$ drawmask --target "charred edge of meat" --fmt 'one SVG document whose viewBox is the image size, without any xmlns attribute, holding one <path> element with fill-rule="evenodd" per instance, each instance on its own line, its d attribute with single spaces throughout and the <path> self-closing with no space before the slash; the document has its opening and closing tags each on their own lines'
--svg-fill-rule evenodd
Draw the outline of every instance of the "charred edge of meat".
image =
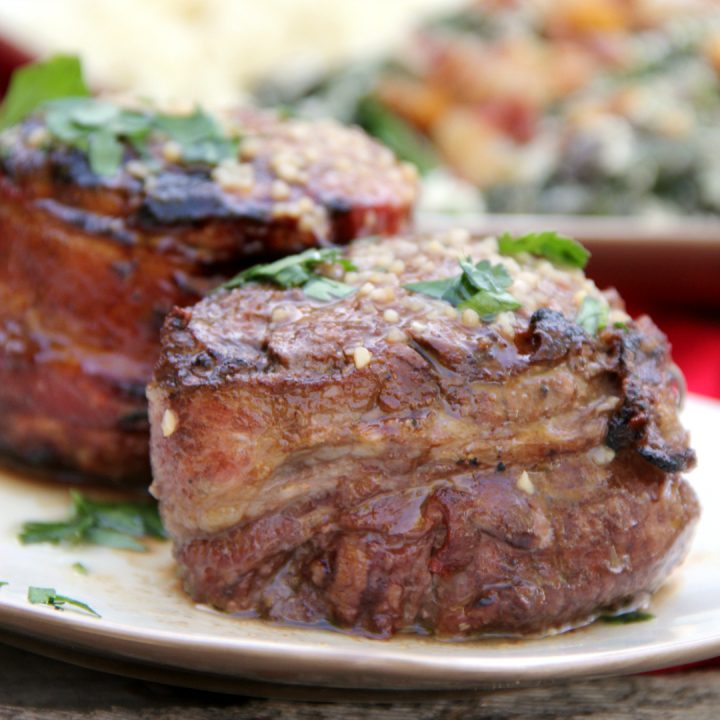
<svg viewBox="0 0 720 720">
<path fill-rule="evenodd" d="M 674 450 L 665 442 L 655 423 L 652 405 L 643 394 L 634 387 L 635 383 L 631 381 L 621 408 L 610 418 L 605 444 L 615 451 L 631 447 L 646 460 L 667 473 L 683 472 L 692 468 L 696 461 L 695 452 L 689 448 Z"/>
<path fill-rule="evenodd" d="M 178 387 L 188 384 L 192 385 L 198 383 L 219 384 L 227 377 L 239 372 L 258 371 L 266 365 L 267 359 L 264 351 L 247 345 L 236 347 L 225 355 L 208 348 L 196 338 L 189 326 L 193 314 L 187 309 L 175 308 L 166 318 L 163 330 L 163 343 L 165 347 L 172 347 L 175 351 L 163 353 L 156 368 L 156 375 L 162 375 L 171 386 Z M 164 364 L 173 369 L 164 369 Z"/>
<path fill-rule="evenodd" d="M 69 207 L 51 199 L 39 199 L 34 202 L 36 206 L 54 217 L 87 233 L 103 236 L 115 241 L 124 246 L 134 246 L 137 242 L 137 238 L 134 233 L 128 231 L 122 219 L 98 215 L 86 210 Z"/>
<path fill-rule="evenodd" d="M 548 308 L 541 308 L 534 312 L 530 319 L 527 331 L 516 336 L 516 347 L 520 353 L 531 356 L 534 362 L 556 362 L 562 359 L 571 351 L 578 348 L 589 339 L 587 335 L 576 323 L 566 318 L 563 314 Z"/>
<path fill-rule="evenodd" d="M 695 465 L 696 456 L 693 449 L 673 447 L 664 437 L 658 426 L 657 408 L 654 393 L 668 379 L 662 369 L 666 359 L 667 347 L 665 342 L 657 342 L 649 348 L 643 347 L 643 337 L 634 329 L 616 336 L 619 347 L 617 372 L 624 399 L 622 405 L 610 419 L 605 444 L 615 451 L 631 447 L 642 457 L 665 472 L 670 473 L 687 471 Z"/>
<path fill-rule="evenodd" d="M 147 225 L 196 222 L 213 218 L 225 218 L 230 216 L 231 212 L 222 193 L 214 182 L 205 174 L 198 175 L 179 173 L 165 172 L 149 183 L 146 189 L 147 194 L 138 212 L 139 223 Z"/>
<path fill-rule="evenodd" d="M 52 150 L 49 154 L 49 165 L 51 169 L 53 181 L 65 185 L 75 185 L 82 188 L 99 188 L 102 184 L 102 179 L 91 169 L 87 156 L 79 150 L 70 148 Z"/>
<path fill-rule="evenodd" d="M 213 219 L 227 219 L 241 216 L 250 220 L 267 221 L 267 214 L 259 206 L 255 211 L 244 204 L 241 214 L 234 209 L 227 196 L 209 176 L 204 170 L 189 173 L 165 172 L 159 175 L 146 185 L 146 196 L 138 212 L 138 221 L 141 225 L 150 226 L 200 222 Z"/>
</svg>

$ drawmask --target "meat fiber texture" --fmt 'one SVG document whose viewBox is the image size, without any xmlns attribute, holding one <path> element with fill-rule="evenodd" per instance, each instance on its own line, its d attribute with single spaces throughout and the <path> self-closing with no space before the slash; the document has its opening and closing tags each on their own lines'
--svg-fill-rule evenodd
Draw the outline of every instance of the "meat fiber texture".
<svg viewBox="0 0 720 720">
<path fill-rule="evenodd" d="M 319 302 L 296 290 L 256 284 L 216 293 L 191 308 L 172 312 L 165 323 L 161 358 L 149 389 L 154 485 L 185 587 L 193 599 L 223 609 L 289 622 L 324 623 L 383 638 L 407 629 L 454 638 L 483 634 L 527 635 L 580 625 L 603 613 L 637 605 L 658 587 L 685 555 L 699 513 L 696 496 L 680 474 L 695 463 L 677 416 L 678 378 L 665 337 L 646 316 L 632 322 L 614 292 L 601 293 L 579 270 L 564 270 L 531 256 L 501 257 L 494 239 L 477 240 L 460 230 L 437 236 L 358 241 L 346 250 L 357 268 L 341 276 L 358 291 L 334 302 Z M 458 257 L 504 264 L 513 282 L 509 290 L 523 305 L 484 323 L 478 315 L 404 288 L 407 283 L 458 275 Z M 587 296 L 609 305 L 609 327 L 596 334 L 587 333 L 574 319 Z"/>
<path fill-rule="evenodd" d="M 146 386 L 159 352 L 159 333 L 165 316 L 173 307 L 189 305 L 248 264 L 329 243 L 342 244 L 359 235 L 393 233 L 406 226 L 417 186 L 412 169 L 396 162 L 391 153 L 356 130 L 329 123 L 304 123 L 241 111 L 225 118 L 242 135 L 238 159 L 212 167 L 183 165 L 171 158 L 172 144 L 154 149 L 159 168 L 136 158 L 128 147 L 121 169 L 108 178 L 93 174 L 83 153 L 52 142 L 38 117 L 0 135 L 0 451 L 6 458 L 64 475 L 147 485 L 150 479 Z"/>
</svg>

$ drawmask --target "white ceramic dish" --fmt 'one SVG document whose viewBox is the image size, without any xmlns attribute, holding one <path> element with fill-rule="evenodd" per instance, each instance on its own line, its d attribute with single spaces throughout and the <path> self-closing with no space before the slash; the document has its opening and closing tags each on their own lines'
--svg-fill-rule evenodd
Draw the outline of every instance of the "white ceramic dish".
<svg viewBox="0 0 720 720">
<path fill-rule="evenodd" d="M 0 589 L 0 636 L 25 637 L 27 646 L 52 645 L 54 656 L 74 660 L 78 653 L 97 658 L 97 667 L 106 667 L 109 661 L 178 672 L 184 684 L 203 686 L 203 678 L 223 679 L 223 689 L 247 689 L 247 682 L 380 690 L 455 691 L 649 670 L 720 655 L 720 485 L 720 453 L 715 432 L 720 423 L 720 403 L 691 396 L 684 414 L 701 462 L 691 476 L 705 511 L 689 558 L 654 600 L 650 610 L 657 616 L 649 622 L 624 625 L 597 623 L 584 629 L 541 640 L 476 642 L 455 644 L 410 637 L 378 642 L 321 630 L 283 627 L 230 617 L 193 605 L 180 591 L 174 573 L 168 543 L 157 543 L 147 555 L 94 547 L 21 546 L 16 538 L 21 522 L 30 519 L 55 519 L 67 514 L 67 488 L 42 485 L 8 474 L 0 475 L 0 579 L 10 583 Z M 87 602 L 103 616 L 99 619 L 75 612 L 28 604 L 26 597 L 28 585 L 55 587 L 58 592 Z M 90 575 L 79 575 L 71 566 L 79 561 L 88 567 Z"/>
</svg>

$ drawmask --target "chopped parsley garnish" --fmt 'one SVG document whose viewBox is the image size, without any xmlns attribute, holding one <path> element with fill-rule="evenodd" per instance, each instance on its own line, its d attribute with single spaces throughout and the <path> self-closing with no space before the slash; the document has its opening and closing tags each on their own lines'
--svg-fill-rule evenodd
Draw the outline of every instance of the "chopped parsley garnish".
<svg viewBox="0 0 720 720">
<path fill-rule="evenodd" d="M 62 100 L 53 101 L 44 106 L 46 127 L 50 134 L 57 139 L 86 153 L 92 170 L 102 176 L 112 175 L 120 167 L 125 149 L 124 143 L 129 143 L 139 155 L 145 158 L 150 158 L 148 142 L 151 136 L 161 140 L 171 140 L 177 144 L 181 160 L 188 163 L 216 164 L 222 160 L 236 157 L 239 139 L 224 136 L 218 122 L 198 108 L 190 115 L 169 116 L 148 111 L 127 110 L 101 100 L 92 98 L 67 98 Z"/>
<path fill-rule="evenodd" d="M 95 501 L 76 491 L 71 491 L 73 506 L 73 515 L 65 521 L 52 522 L 27 522 L 23 524 L 19 539 L 23 544 L 46 543 L 59 544 L 92 544 L 121 549 L 140 551 L 146 551 L 147 547 L 136 539 L 143 537 L 165 538 L 165 532 L 158 513 L 157 504 L 142 502 L 103 502 Z"/>
<path fill-rule="evenodd" d="M 588 296 L 584 299 L 575 320 L 589 335 L 595 335 L 607 326 L 609 309 L 606 303 L 594 297 Z"/>
<path fill-rule="evenodd" d="M 616 624 L 628 624 L 640 622 L 643 622 L 654 619 L 654 615 L 645 611 L 637 610 L 617 615 L 604 615 L 599 617 L 599 620 L 607 623 Z"/>
<path fill-rule="evenodd" d="M 66 605 L 74 606 L 96 617 L 101 618 L 100 614 L 98 613 L 87 604 L 81 601 L 58 594 L 54 588 L 31 587 L 28 588 L 28 601 L 32 604 L 39 604 L 48 605 L 58 610 L 64 610 Z"/>
<path fill-rule="evenodd" d="M 190 163 L 218 164 L 222 160 L 235 158 L 237 154 L 239 139 L 226 137 L 217 121 L 197 107 L 192 115 L 171 115 L 155 114 L 152 119 L 152 127 L 178 144 L 184 161 Z"/>
<path fill-rule="evenodd" d="M 87 567 L 82 563 L 76 562 L 71 565 L 73 570 L 82 575 L 88 575 L 89 571 Z"/>
<path fill-rule="evenodd" d="M 505 267 L 501 264 L 492 265 L 489 261 L 483 260 L 475 264 L 469 259 L 458 261 L 463 272 L 459 275 L 451 278 L 413 283 L 403 286 L 408 290 L 446 301 L 460 309 L 472 308 L 484 321 L 491 321 L 499 312 L 518 309 L 521 305 L 507 290 L 512 281 Z"/>
<path fill-rule="evenodd" d="M 563 267 L 585 268 L 591 254 L 579 243 L 573 239 L 559 234 L 553 231 L 545 231 L 543 232 L 529 233 L 523 236 L 515 237 L 508 233 L 503 233 L 498 239 L 498 250 L 503 255 L 513 255 L 524 252 L 540 257 L 545 258 L 555 265 Z"/>
<path fill-rule="evenodd" d="M 90 93 L 84 80 L 80 61 L 77 56 L 57 55 L 46 60 L 19 68 L 13 73 L 7 93 L 0 108 L 0 130 L 9 127 L 17 123 L 45 103 L 58 98 L 77 97 L 87 97 Z"/>
<path fill-rule="evenodd" d="M 322 301 L 328 301 L 345 297 L 356 291 L 356 287 L 328 278 L 315 272 L 318 266 L 324 264 L 330 265 L 338 264 L 346 271 L 356 270 L 355 266 L 351 261 L 340 257 L 338 249 L 317 249 L 313 248 L 296 255 L 286 257 L 268 264 L 259 264 L 243 271 L 225 283 L 221 287 L 228 289 L 239 287 L 252 283 L 271 283 L 283 288 L 301 287 L 307 296 Z"/>
<path fill-rule="evenodd" d="M 189 115 L 169 115 L 149 110 L 127 110 L 105 100 L 89 97 L 89 91 L 83 79 L 81 66 L 77 57 L 59 56 L 50 60 L 21 68 L 13 76 L 7 98 L 0 109 L 0 128 L 16 124 L 35 111 L 43 112 L 46 127 L 51 137 L 86 154 L 92 171 L 101 176 L 111 176 L 121 165 L 127 143 L 143 158 L 150 158 L 148 141 L 152 136 L 160 142 L 169 140 L 177 144 L 181 161 L 189 163 L 216 164 L 223 160 L 236 157 L 240 139 L 226 136 L 218 122 L 199 108 Z"/>
</svg>

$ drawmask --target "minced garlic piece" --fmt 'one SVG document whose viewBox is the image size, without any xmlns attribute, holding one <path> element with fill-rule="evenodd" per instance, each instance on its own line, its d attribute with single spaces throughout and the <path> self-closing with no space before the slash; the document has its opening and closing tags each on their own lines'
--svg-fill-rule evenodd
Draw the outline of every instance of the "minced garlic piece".
<svg viewBox="0 0 720 720">
<path fill-rule="evenodd" d="M 477 327 L 480 323 L 480 318 L 477 312 L 471 308 L 467 308 L 462 311 L 461 318 L 461 323 L 467 327 Z"/>
<path fill-rule="evenodd" d="M 161 425 L 161 429 L 164 437 L 169 437 L 175 432 L 178 426 L 178 416 L 172 409 L 166 409 L 163 415 Z"/>
<path fill-rule="evenodd" d="M 356 348 L 353 353 L 353 357 L 354 363 L 357 369 L 362 369 L 370 363 L 372 356 L 371 352 L 364 347 L 361 346 Z"/>
<path fill-rule="evenodd" d="M 51 136 L 48 130 L 44 127 L 36 127 L 27 135 L 27 142 L 30 147 L 36 148 L 40 147 L 49 141 Z"/>
<path fill-rule="evenodd" d="M 282 180 L 273 180 L 270 191 L 271 197 L 275 200 L 283 200 L 287 199 L 290 195 L 290 188 L 287 183 Z"/>
<path fill-rule="evenodd" d="M 391 287 L 383 287 L 374 289 L 370 294 L 370 299 L 376 302 L 381 303 L 385 303 L 392 302 L 395 298 L 395 290 Z"/>
<path fill-rule="evenodd" d="M 166 141 L 162 147 L 162 154 L 164 159 L 168 162 L 177 162 L 181 160 L 182 156 L 182 148 L 177 142 L 171 141 Z"/>
<path fill-rule="evenodd" d="M 595 464 L 600 465 L 606 465 L 613 461 L 615 457 L 615 451 L 604 445 L 592 448 L 588 453 L 588 454 Z"/>
<path fill-rule="evenodd" d="M 517 488 L 526 493 L 530 495 L 534 494 L 535 488 L 533 484 L 528 475 L 527 471 L 523 471 L 519 477 L 516 484 Z"/>
</svg>

